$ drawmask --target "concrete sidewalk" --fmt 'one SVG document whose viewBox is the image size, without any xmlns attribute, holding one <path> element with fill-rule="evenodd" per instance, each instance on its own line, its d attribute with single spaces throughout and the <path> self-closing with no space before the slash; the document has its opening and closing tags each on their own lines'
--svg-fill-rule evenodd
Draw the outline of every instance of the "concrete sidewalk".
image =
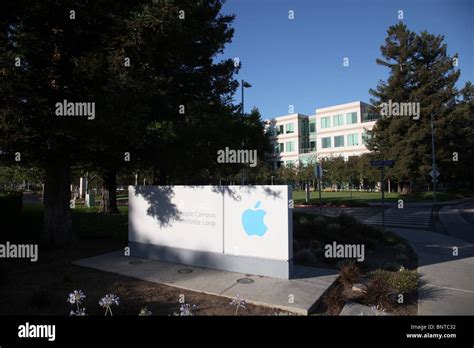
<svg viewBox="0 0 474 348">
<path fill-rule="evenodd" d="M 457 206 L 446 206 L 439 210 L 439 216 L 440 220 L 448 232 L 450 236 L 463 240 L 469 243 L 474 243 L 474 226 L 464 219 L 462 215 L 463 213 L 467 213 L 472 214 L 471 210 L 474 208 L 474 202 L 466 202 L 462 204 Z"/>
<path fill-rule="evenodd" d="M 421 284 L 419 291 L 418 315 L 474 315 L 474 245 L 459 239 L 437 233 L 420 230 L 390 228 L 396 233 L 407 240 L 411 244 L 418 255 L 419 263 L 418 271 L 420 275 Z M 458 256 L 453 256 L 453 246 L 458 248 Z"/>
<path fill-rule="evenodd" d="M 72 264 L 122 275 L 193 291 L 232 298 L 238 294 L 249 303 L 277 308 L 299 314 L 307 315 L 337 278 L 337 271 L 333 270 L 295 266 L 294 279 L 287 280 L 223 271 L 133 257 L 125 257 L 122 250 L 110 253 L 76 261 Z"/>
</svg>

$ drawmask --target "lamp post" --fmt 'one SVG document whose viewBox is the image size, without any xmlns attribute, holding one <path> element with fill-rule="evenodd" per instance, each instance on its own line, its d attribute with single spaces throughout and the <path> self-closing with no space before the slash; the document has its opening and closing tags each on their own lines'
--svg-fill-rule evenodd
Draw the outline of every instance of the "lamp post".
<svg viewBox="0 0 474 348">
<path fill-rule="evenodd" d="M 243 118 L 244 116 L 244 88 L 248 88 L 252 87 L 250 83 L 247 82 L 242 79 L 241 82 L 241 114 Z M 244 185 L 244 168 L 242 168 L 241 175 L 241 185 Z"/>
</svg>

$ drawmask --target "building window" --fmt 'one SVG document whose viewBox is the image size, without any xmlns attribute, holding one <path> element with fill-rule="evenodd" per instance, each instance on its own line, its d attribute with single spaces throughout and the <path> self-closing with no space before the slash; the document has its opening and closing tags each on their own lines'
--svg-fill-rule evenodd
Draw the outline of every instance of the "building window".
<svg viewBox="0 0 474 348">
<path fill-rule="evenodd" d="M 290 167 L 294 166 L 294 160 L 289 160 L 287 161 L 286 162 L 286 166 L 290 166 Z"/>
<path fill-rule="evenodd" d="M 357 112 L 346 113 L 347 124 L 356 124 L 357 122 Z"/>
<path fill-rule="evenodd" d="M 309 132 L 311 133 L 315 133 L 316 131 L 316 123 L 317 122 L 313 121 L 309 123 Z"/>
<path fill-rule="evenodd" d="M 325 117 L 321 118 L 321 128 L 329 128 L 331 126 L 330 123 L 330 117 L 328 116 L 329 117 Z"/>
<path fill-rule="evenodd" d="M 277 135 L 285 133 L 284 132 L 284 126 L 282 125 L 278 125 L 277 128 Z"/>
<path fill-rule="evenodd" d="M 277 164 L 277 168 L 281 168 L 284 162 L 282 161 L 277 161 L 276 164 Z"/>
<path fill-rule="evenodd" d="M 367 133 L 368 132 L 364 130 L 364 132 L 362 134 L 362 139 L 363 145 L 367 145 L 368 141 L 371 139 L 371 135 Z"/>
<path fill-rule="evenodd" d="M 294 131 L 294 125 L 293 123 L 289 123 L 287 124 L 286 125 L 286 131 L 287 135 L 289 133 L 293 133 Z"/>
<path fill-rule="evenodd" d="M 331 148 L 331 137 L 324 137 L 326 138 L 322 138 L 322 148 Z"/>
<path fill-rule="evenodd" d="M 302 126 L 302 134 L 304 135 L 308 135 L 309 131 L 308 130 L 308 120 L 302 120 L 301 124 Z"/>
<path fill-rule="evenodd" d="M 362 115 L 362 122 L 368 122 L 375 121 L 380 118 L 380 116 L 370 112 L 365 111 Z"/>
<path fill-rule="evenodd" d="M 354 133 L 356 134 L 351 134 L 347 135 L 347 145 L 350 146 L 354 146 L 359 145 L 358 138 L 358 133 Z"/>
<path fill-rule="evenodd" d="M 334 146 L 337 147 L 343 147 L 344 145 L 344 136 L 342 135 L 340 136 L 335 136 L 334 139 Z"/>
<path fill-rule="evenodd" d="M 301 142 L 301 149 L 307 149 L 309 146 L 309 140 L 307 139 L 303 139 Z"/>
<path fill-rule="evenodd" d="M 293 152 L 294 150 L 294 142 L 292 141 L 290 142 L 286 142 L 286 152 Z"/>
<path fill-rule="evenodd" d="M 310 150 L 311 151 L 316 151 L 316 141 L 311 141 L 309 142 Z"/>
<path fill-rule="evenodd" d="M 275 153 L 279 153 L 284 152 L 284 144 L 282 143 L 277 143 L 279 144 L 275 144 Z"/>
<path fill-rule="evenodd" d="M 344 125 L 344 118 L 342 114 L 341 115 L 337 115 L 333 116 L 334 120 L 333 122 L 334 126 L 340 126 Z"/>
</svg>

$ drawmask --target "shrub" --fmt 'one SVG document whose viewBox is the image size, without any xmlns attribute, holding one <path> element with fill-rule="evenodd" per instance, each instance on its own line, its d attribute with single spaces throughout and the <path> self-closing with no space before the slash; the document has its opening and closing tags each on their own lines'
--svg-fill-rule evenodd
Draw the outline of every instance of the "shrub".
<svg viewBox="0 0 474 348">
<path fill-rule="evenodd" d="M 338 287 L 333 287 L 325 296 L 324 294 L 323 301 L 324 304 L 327 308 L 327 312 L 331 315 L 338 315 L 345 302 L 342 293 L 339 289 Z"/>
<path fill-rule="evenodd" d="M 359 268 L 356 264 L 354 260 L 349 260 L 351 261 L 346 261 L 341 264 L 340 269 L 340 281 L 344 286 L 348 287 L 352 287 L 353 284 L 358 280 L 361 275 Z"/>
<path fill-rule="evenodd" d="M 399 294 L 404 294 L 409 293 L 414 291 L 418 289 L 419 276 L 417 272 L 408 270 L 402 268 L 396 272 L 392 272 L 384 270 L 378 270 L 372 273 L 373 276 L 377 276 L 382 277 L 386 281 L 390 288 L 397 292 Z"/>
<path fill-rule="evenodd" d="M 343 213 L 339 215 L 338 219 L 339 223 L 343 226 L 350 226 L 358 223 L 357 219 L 352 216 Z"/>
<path fill-rule="evenodd" d="M 294 259 L 296 263 L 303 264 L 312 264 L 316 262 L 317 261 L 315 256 L 310 249 L 302 249 L 295 253 Z"/>
<path fill-rule="evenodd" d="M 327 231 L 330 236 L 333 232 L 335 234 L 340 232 L 341 228 L 341 224 L 337 223 L 329 223 L 327 226 Z"/>
<path fill-rule="evenodd" d="M 403 239 L 400 237 L 391 232 L 387 232 L 384 237 L 386 245 L 392 245 L 390 246 L 396 245 L 402 243 Z"/>
<path fill-rule="evenodd" d="M 373 274 L 373 276 L 369 279 L 368 283 L 364 286 L 363 293 L 363 300 L 367 305 L 372 306 L 377 306 L 383 309 L 390 309 L 393 304 L 391 297 L 392 293 L 393 293 L 385 277 L 379 274 Z"/>
</svg>

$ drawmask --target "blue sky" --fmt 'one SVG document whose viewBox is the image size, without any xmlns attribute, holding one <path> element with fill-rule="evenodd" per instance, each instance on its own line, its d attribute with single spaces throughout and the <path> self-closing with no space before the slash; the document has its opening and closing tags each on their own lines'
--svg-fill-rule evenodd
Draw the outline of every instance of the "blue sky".
<svg viewBox="0 0 474 348">
<path fill-rule="evenodd" d="M 287 114 L 289 105 L 294 105 L 295 112 L 314 115 L 314 109 L 357 100 L 369 102 L 369 88 L 375 88 L 379 80 L 387 78 L 387 68 L 376 65 L 375 59 L 381 57 L 379 48 L 383 44 L 388 26 L 398 23 L 398 10 L 405 12 L 403 22 L 416 33 L 426 29 L 429 33 L 444 35 L 449 54 L 459 53 L 459 67 L 461 71 L 458 87 L 468 80 L 474 81 L 473 73 L 474 51 L 473 47 L 474 23 L 474 1 L 468 0 L 272 0 L 227 0 L 221 12 L 236 14 L 234 40 L 226 48 L 222 57 L 227 58 L 238 57 L 243 64 L 237 78 L 251 82 L 252 88 L 245 90 L 245 108 L 248 112 L 252 106 L 258 106 L 264 119 Z M 294 20 L 288 20 L 288 10 L 294 10 Z M 349 67 L 343 67 L 343 57 L 349 58 Z M 240 88 L 235 97 L 235 102 L 240 103 Z"/>
</svg>

